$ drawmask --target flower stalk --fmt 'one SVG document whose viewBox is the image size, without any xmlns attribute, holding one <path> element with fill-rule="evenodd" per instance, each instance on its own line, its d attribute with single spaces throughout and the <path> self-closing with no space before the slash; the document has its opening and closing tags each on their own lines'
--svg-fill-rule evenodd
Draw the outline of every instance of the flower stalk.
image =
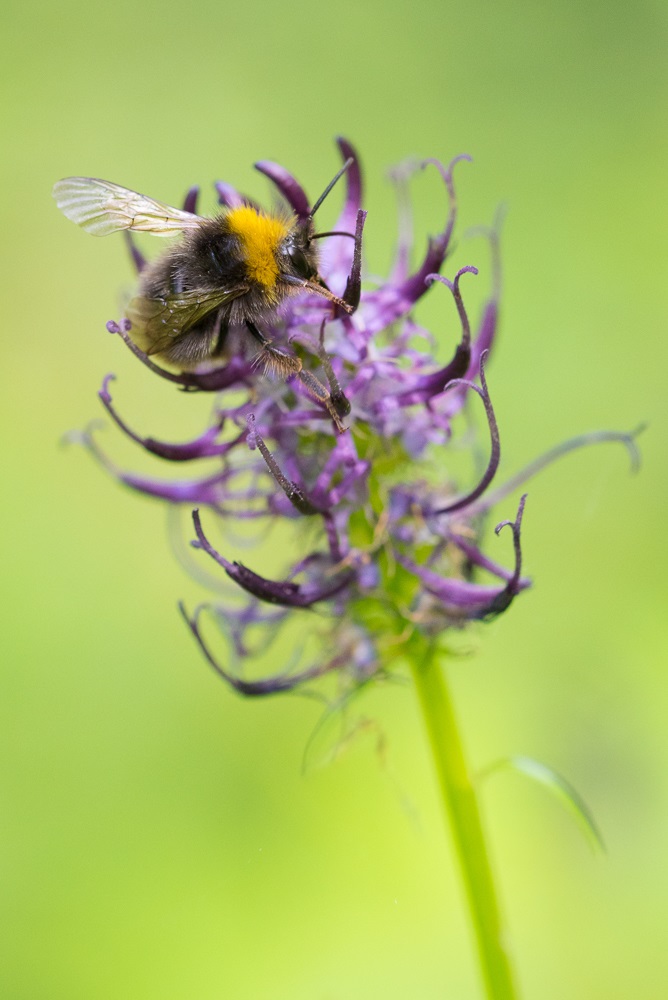
<svg viewBox="0 0 668 1000">
<path fill-rule="evenodd" d="M 416 638 L 410 644 L 409 653 L 411 670 L 430 746 L 444 808 L 447 815 L 465 889 L 470 916 L 477 944 L 480 968 L 488 1000 L 517 1000 L 518 995 L 505 939 L 505 933 L 475 787 L 466 760 L 462 741 L 445 673 L 438 658 L 435 644 Z"/>
</svg>

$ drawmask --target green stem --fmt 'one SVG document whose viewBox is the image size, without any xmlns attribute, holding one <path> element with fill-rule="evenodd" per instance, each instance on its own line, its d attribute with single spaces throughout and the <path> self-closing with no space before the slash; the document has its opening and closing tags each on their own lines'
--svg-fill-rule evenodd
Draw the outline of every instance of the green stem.
<svg viewBox="0 0 668 1000">
<path fill-rule="evenodd" d="M 477 942 L 480 963 L 488 1000 L 517 1000 L 510 961 L 504 942 L 504 933 L 475 790 L 466 763 L 456 720 L 446 680 L 432 649 L 421 643 L 412 650 L 411 667 L 427 731 L 441 791 L 455 844 Z"/>
</svg>

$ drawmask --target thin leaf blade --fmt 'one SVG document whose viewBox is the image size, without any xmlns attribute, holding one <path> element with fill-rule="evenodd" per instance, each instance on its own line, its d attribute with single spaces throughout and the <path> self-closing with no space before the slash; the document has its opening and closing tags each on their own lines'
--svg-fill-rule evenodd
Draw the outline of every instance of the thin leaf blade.
<svg viewBox="0 0 668 1000">
<path fill-rule="evenodd" d="M 542 762 L 526 756 L 516 755 L 496 761 L 482 773 L 481 777 L 486 777 L 500 770 L 510 769 L 532 780 L 546 789 L 554 795 L 574 818 L 594 852 L 605 852 L 606 848 L 601 832 L 590 808 L 571 783 L 561 774 Z"/>
</svg>

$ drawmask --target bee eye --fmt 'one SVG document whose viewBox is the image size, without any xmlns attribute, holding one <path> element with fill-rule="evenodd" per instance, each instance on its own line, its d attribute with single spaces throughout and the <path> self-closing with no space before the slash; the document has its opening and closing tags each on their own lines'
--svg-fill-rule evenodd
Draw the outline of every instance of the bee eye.
<svg viewBox="0 0 668 1000">
<path fill-rule="evenodd" d="M 288 254 L 290 261 L 296 272 L 299 276 L 308 279 L 314 276 L 316 272 L 301 249 L 293 246 L 289 249 Z"/>
</svg>

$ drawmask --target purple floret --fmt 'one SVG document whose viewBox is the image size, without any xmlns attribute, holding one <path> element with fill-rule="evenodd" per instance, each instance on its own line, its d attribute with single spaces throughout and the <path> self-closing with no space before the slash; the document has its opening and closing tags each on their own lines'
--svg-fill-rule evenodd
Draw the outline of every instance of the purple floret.
<svg viewBox="0 0 668 1000">
<path fill-rule="evenodd" d="M 111 375 L 105 378 L 99 397 L 115 425 L 139 447 L 161 461 L 205 468 L 190 477 L 157 478 L 118 470 L 101 450 L 91 431 L 83 437 L 99 461 L 126 486 L 174 506 L 193 507 L 195 558 L 212 560 L 230 595 L 201 607 L 191 616 L 181 607 L 185 620 L 212 668 L 242 695 L 286 692 L 334 672 L 354 687 L 386 669 L 377 644 L 419 631 L 429 635 L 501 614 L 531 582 L 522 574 L 521 526 L 526 496 L 521 497 L 515 520 L 500 522 L 512 530 L 514 565 L 506 569 L 483 551 L 485 515 L 492 503 L 504 498 L 547 462 L 572 448 L 604 440 L 622 441 L 634 454 L 634 434 L 584 435 L 537 460 L 503 486 L 490 490 L 500 464 L 500 436 L 484 369 L 496 338 L 500 287 L 497 231 L 490 232 L 494 282 L 477 324 L 470 321 L 460 286 L 464 275 L 478 275 L 477 267 L 464 266 L 450 279 L 441 275 L 458 215 L 452 168 L 468 156 L 455 157 L 447 167 L 432 159 L 444 183 L 447 205 L 442 231 L 431 238 L 419 267 L 409 272 L 412 233 L 406 186 L 416 165 L 396 169 L 393 175 L 400 201 L 400 227 L 392 276 L 378 287 L 363 287 L 362 234 L 365 222 L 359 157 L 349 142 L 337 140 L 346 171 L 344 205 L 333 231 L 323 242 L 321 277 L 353 309 L 350 314 L 309 293 L 292 297 L 266 333 L 277 346 L 298 354 L 304 368 L 284 381 L 268 378 L 247 357 L 232 355 L 219 367 L 179 375 L 159 367 L 132 342 L 127 322 L 108 324 L 148 369 L 185 390 L 219 393 L 209 426 L 194 440 L 172 443 L 134 431 L 118 411 L 110 393 Z M 227 557 L 210 540 L 210 531 L 220 517 L 228 530 L 249 521 L 297 527 L 292 553 L 278 579 L 264 575 L 262 548 L 255 548 L 247 563 Z M 242 678 L 246 662 L 269 649 L 279 630 L 297 619 L 305 631 L 326 627 L 328 658 L 257 680 Z M 454 483 L 448 473 L 448 450 L 471 391 L 481 398 L 490 441 L 486 468 L 468 483 Z M 442 284 L 451 291 L 459 329 L 434 336 L 418 325 L 411 313 L 418 300 Z M 312 204 L 300 183 L 285 168 L 264 160 L 255 166 L 271 180 L 297 218 L 308 218 Z M 224 633 L 230 647 L 225 667 L 204 637 L 200 621 L 204 611 Z M 216 183 L 220 204 L 230 207 L 249 201 L 227 183 Z M 198 188 L 189 189 L 185 210 L 196 211 Z M 141 270 L 145 260 L 131 243 L 134 265 Z M 472 440 L 472 457 L 479 457 L 479 441 Z M 436 340 L 446 363 L 433 356 Z"/>
</svg>

